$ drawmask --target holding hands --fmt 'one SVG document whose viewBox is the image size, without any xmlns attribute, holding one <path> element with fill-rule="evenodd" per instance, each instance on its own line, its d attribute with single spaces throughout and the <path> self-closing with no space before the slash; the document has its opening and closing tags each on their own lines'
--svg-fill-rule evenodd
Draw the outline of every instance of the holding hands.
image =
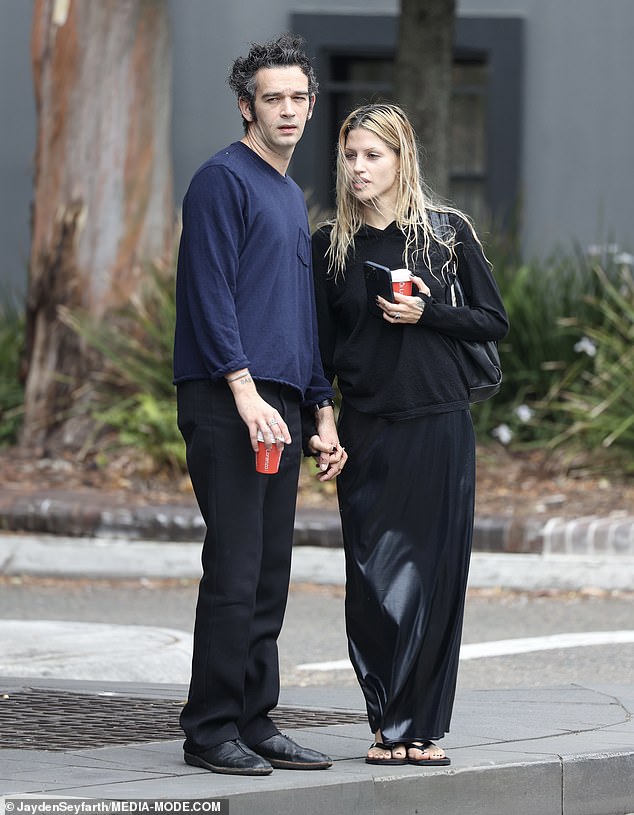
<svg viewBox="0 0 634 815">
<path fill-rule="evenodd" d="M 233 393 L 237 409 L 248 429 L 252 448 L 257 454 L 258 448 L 258 433 L 263 439 L 266 450 L 275 445 L 281 449 L 292 441 L 288 427 L 277 410 L 260 396 L 247 368 L 226 376 L 227 381 Z M 348 457 L 346 452 L 339 442 L 333 407 L 327 407 L 316 412 L 316 425 L 317 433 L 310 438 L 309 445 L 315 456 L 317 465 L 320 471 L 316 478 L 321 481 L 327 481 L 336 477 L 342 470 Z"/>
<path fill-rule="evenodd" d="M 329 407 L 317 411 L 316 423 L 317 427 L 317 434 L 312 436 L 309 441 L 309 445 L 315 456 L 317 466 L 320 471 L 317 476 L 318 480 L 324 482 L 337 477 L 342 470 L 349 456 L 339 442 L 335 420 L 334 409 Z"/>
</svg>

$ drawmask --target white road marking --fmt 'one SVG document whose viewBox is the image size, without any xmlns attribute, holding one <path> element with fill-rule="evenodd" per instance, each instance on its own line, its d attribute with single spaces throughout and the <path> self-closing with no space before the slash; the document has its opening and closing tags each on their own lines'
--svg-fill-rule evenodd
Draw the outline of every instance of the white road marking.
<svg viewBox="0 0 634 815">
<path fill-rule="evenodd" d="M 549 635 L 539 637 L 511 639 L 480 643 L 466 644 L 461 647 L 460 659 L 465 660 L 526 653 L 537 651 L 555 650 L 559 649 L 617 644 L 634 643 L 634 630 L 623 630 L 619 631 L 605 631 L 568 633 Z"/>
<path fill-rule="evenodd" d="M 519 638 L 477 643 L 463 644 L 460 653 L 460 661 L 475 659 L 521 654 L 531 652 L 571 648 L 634 643 L 634 630 L 621 630 L 619 631 L 607 631 L 566 633 L 527 638 Z M 351 663 L 346 659 L 336 661 L 313 663 L 305 663 L 297 666 L 298 670 L 315 671 L 334 671 L 351 669 Z"/>
<path fill-rule="evenodd" d="M 297 670 L 314 671 L 335 671 L 352 669 L 352 666 L 349 660 L 345 659 L 341 660 L 327 662 L 309 663 L 301 664 L 297 666 Z"/>
</svg>

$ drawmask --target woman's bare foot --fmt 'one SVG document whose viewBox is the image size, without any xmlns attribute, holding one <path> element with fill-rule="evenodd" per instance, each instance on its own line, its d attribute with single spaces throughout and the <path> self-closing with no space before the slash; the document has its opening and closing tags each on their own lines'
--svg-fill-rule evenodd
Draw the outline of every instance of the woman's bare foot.
<svg viewBox="0 0 634 815">
<path fill-rule="evenodd" d="M 407 753 L 408 763 L 419 766 L 445 766 L 450 764 L 450 760 L 446 755 L 443 749 L 439 747 L 431 741 L 426 740 L 422 742 L 411 742 L 408 746 Z"/>
<path fill-rule="evenodd" d="M 407 749 L 405 744 L 398 743 L 400 744 L 391 745 L 392 758 L 399 759 L 406 760 L 407 758 Z"/>
<path fill-rule="evenodd" d="M 366 756 L 366 763 L 375 764 L 408 764 L 406 745 L 401 743 L 387 745 L 382 742 L 382 735 L 380 731 L 375 732 L 375 742 L 369 749 Z"/>
</svg>

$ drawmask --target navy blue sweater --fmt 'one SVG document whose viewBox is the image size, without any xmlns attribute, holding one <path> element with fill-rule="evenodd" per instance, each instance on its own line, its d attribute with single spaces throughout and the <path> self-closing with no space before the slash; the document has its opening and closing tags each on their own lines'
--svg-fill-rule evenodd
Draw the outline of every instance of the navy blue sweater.
<svg viewBox="0 0 634 815">
<path fill-rule="evenodd" d="M 176 324 L 174 354 L 174 383 L 195 379 L 219 379 L 229 372 L 248 367 L 253 378 L 286 384 L 298 390 L 308 404 L 332 396 L 332 389 L 325 378 L 319 356 L 312 277 L 309 229 L 305 201 L 300 188 L 287 176 L 283 176 L 243 143 L 237 142 L 208 159 L 196 172 L 183 201 L 183 226 L 178 259 L 176 290 Z"/>
</svg>

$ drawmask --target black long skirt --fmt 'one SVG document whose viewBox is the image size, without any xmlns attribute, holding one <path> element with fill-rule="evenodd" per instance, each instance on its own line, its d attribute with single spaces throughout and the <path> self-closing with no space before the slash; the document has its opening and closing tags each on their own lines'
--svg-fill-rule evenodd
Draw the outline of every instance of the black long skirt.
<svg viewBox="0 0 634 815">
<path fill-rule="evenodd" d="M 385 743 L 442 738 L 449 729 L 455 693 L 473 526 L 475 483 L 475 437 L 469 409 L 394 422 L 357 412 L 348 405 L 341 410 L 339 436 L 350 458 L 337 483 L 346 559 L 346 623 L 350 657 L 365 698 L 371 732 L 381 731 Z"/>
</svg>

